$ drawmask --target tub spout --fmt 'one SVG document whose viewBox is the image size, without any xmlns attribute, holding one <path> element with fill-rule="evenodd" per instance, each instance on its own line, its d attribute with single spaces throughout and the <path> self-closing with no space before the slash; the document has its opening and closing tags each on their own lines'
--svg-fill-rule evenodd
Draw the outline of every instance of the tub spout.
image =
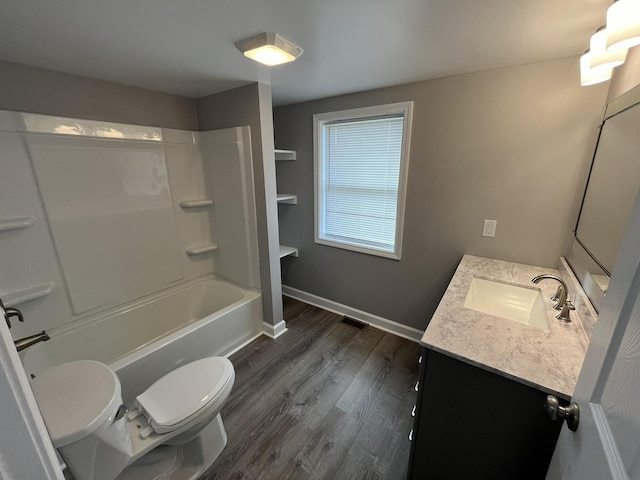
<svg viewBox="0 0 640 480">
<path fill-rule="evenodd" d="M 22 338 L 14 341 L 14 345 L 16 346 L 17 351 L 21 351 L 37 343 L 47 341 L 51 338 L 47 334 L 44 330 L 42 332 L 37 334 Z"/>
</svg>

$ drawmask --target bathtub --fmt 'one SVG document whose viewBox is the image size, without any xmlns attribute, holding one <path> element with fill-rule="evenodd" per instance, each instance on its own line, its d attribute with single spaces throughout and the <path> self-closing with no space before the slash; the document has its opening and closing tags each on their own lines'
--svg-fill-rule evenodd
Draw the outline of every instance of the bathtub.
<svg viewBox="0 0 640 480">
<path fill-rule="evenodd" d="M 243 288 L 212 276 L 207 276 L 147 297 L 109 311 L 100 313 L 49 332 L 51 340 L 36 345 L 25 350 L 21 358 L 27 375 L 34 376 L 55 365 L 79 359 L 92 359 L 108 364 L 116 373 L 121 381 L 123 400 L 128 405 L 157 379 L 179 366 L 204 357 L 229 355 L 259 335 L 262 330 L 262 306 L 259 292 Z"/>
</svg>

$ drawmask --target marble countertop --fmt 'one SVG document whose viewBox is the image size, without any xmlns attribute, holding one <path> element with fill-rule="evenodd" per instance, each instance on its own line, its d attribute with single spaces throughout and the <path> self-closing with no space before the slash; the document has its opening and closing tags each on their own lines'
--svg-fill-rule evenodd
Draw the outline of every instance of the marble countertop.
<svg viewBox="0 0 640 480">
<path fill-rule="evenodd" d="M 555 317 L 558 312 L 552 308 L 555 303 L 549 299 L 555 293 L 558 283 L 550 280 L 545 280 L 536 285 L 530 281 L 534 276 L 548 273 L 559 275 L 558 270 L 465 255 L 459 265 L 421 340 L 422 344 L 431 349 L 525 384 L 567 400 L 572 396 L 588 345 L 588 338 L 575 311 L 570 312 L 572 323 L 559 322 Z M 476 276 L 541 289 L 549 318 L 550 330 L 546 331 L 488 314 L 465 308 L 464 304 L 472 279 Z"/>
</svg>

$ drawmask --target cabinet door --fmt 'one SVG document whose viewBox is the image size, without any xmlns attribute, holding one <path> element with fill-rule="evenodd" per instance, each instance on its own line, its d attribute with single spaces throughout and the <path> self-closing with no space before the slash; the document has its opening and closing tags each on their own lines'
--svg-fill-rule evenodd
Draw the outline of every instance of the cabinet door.
<svg viewBox="0 0 640 480">
<path fill-rule="evenodd" d="M 546 415 L 543 405 L 546 393 L 439 353 L 428 350 L 424 358 L 423 373 L 420 385 L 421 393 L 409 479 L 468 480 L 478 479 L 509 480 L 544 479 L 557 439 L 561 425 L 560 421 L 552 422 Z"/>
</svg>

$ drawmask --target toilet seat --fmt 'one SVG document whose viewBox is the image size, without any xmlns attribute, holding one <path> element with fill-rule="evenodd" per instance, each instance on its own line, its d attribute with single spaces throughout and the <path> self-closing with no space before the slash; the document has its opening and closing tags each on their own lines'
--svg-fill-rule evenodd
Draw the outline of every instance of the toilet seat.
<svg viewBox="0 0 640 480">
<path fill-rule="evenodd" d="M 32 389 L 53 444 L 56 448 L 65 446 L 89 435 L 95 431 L 115 413 L 121 404 L 120 382 L 114 372 L 105 364 L 90 360 L 80 360 L 52 367 L 34 378 L 31 382 Z M 72 414 L 61 414 L 61 412 L 69 412 Z"/>
<path fill-rule="evenodd" d="M 228 359 L 221 357 L 211 357 L 192 362 L 170 372 L 155 382 L 144 392 L 136 398 L 136 407 L 147 418 L 150 425 L 156 433 L 161 434 L 173 431 L 187 424 L 206 411 L 219 407 L 226 399 L 235 379 L 234 367 Z"/>
</svg>

